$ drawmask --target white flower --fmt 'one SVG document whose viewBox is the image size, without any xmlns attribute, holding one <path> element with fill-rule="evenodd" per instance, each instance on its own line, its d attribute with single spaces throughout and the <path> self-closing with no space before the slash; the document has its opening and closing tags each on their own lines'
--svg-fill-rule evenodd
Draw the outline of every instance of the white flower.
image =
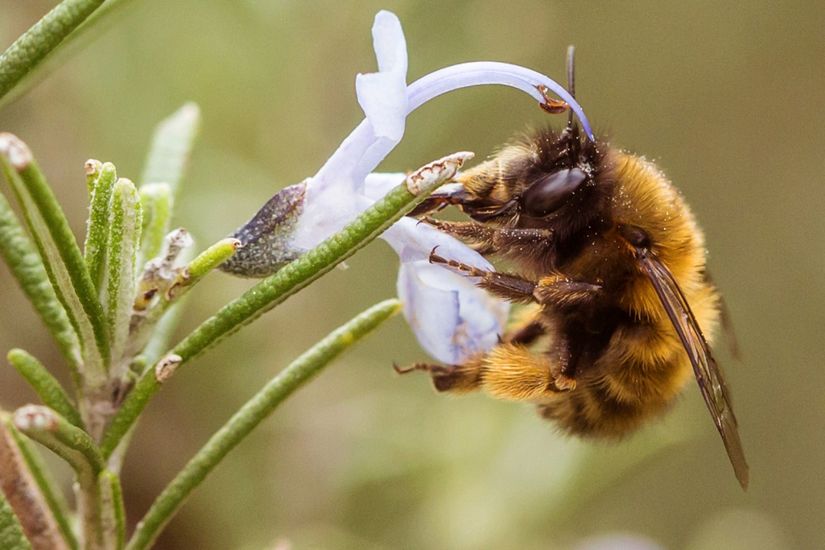
<svg viewBox="0 0 825 550">
<path fill-rule="evenodd" d="M 507 63 L 489 62 L 466 63 L 444 68 L 406 85 L 407 57 L 405 38 L 397 17 L 388 11 L 381 11 L 376 16 L 372 31 L 379 72 L 356 75 L 357 99 L 366 116 L 314 176 L 279 193 L 245 226 L 235 233 L 246 245 L 223 269 L 239 274 L 259 276 L 276 271 L 283 263 L 312 248 L 341 229 L 403 179 L 404 174 L 371 174 L 403 137 L 406 117 L 420 105 L 446 92 L 475 85 L 494 84 L 510 86 L 526 92 L 541 104 L 547 101 L 546 90 L 550 90 L 567 103 L 578 118 L 585 134 L 593 140 L 592 130 L 580 106 L 561 85 L 535 71 Z M 404 314 L 423 348 L 438 360 L 450 364 L 458 364 L 494 346 L 503 332 L 509 308 L 508 304 L 489 295 L 475 286 L 473 280 L 428 262 L 429 252 L 438 245 L 440 255 L 488 270 L 494 269 L 487 260 L 457 240 L 406 217 L 381 235 L 398 254 L 401 261 L 397 291 L 404 304 Z M 262 230 L 278 234 L 261 235 Z"/>
</svg>

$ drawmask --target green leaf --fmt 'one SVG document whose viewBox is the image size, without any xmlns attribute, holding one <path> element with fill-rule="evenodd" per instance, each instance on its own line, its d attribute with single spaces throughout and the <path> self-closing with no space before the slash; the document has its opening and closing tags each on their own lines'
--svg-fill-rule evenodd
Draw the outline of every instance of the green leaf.
<svg viewBox="0 0 825 550">
<path fill-rule="evenodd" d="M 96 289 L 101 290 L 104 278 L 108 233 L 108 228 L 110 220 L 110 205 L 113 187 L 117 178 L 115 166 L 109 162 L 101 165 L 99 173 L 93 184 L 91 197 L 90 210 L 87 226 L 87 232 L 84 247 L 84 259 L 92 281 Z"/>
<path fill-rule="evenodd" d="M 331 333 L 308 350 L 284 369 L 238 411 L 196 454 L 157 498 L 137 527 L 135 532 L 127 547 L 131 550 L 148 548 L 189 495 L 221 461 L 288 397 L 316 375 L 335 358 L 385 321 L 400 311 L 401 305 L 398 300 L 392 299 L 374 305 Z"/>
<path fill-rule="evenodd" d="M 0 107 L 4 106 L 23 94 L 32 86 L 49 70 L 59 67 L 63 61 L 68 59 L 90 42 L 105 33 L 112 25 L 101 26 L 101 23 L 106 20 L 110 20 L 113 15 L 119 13 L 122 9 L 134 1 L 132 0 L 105 0 L 105 2 L 74 30 L 69 34 L 39 62 L 30 67 L 26 72 L 0 100 Z M 96 33 L 90 33 L 90 29 L 98 29 Z"/>
<path fill-rule="evenodd" d="M 121 177 L 114 186 L 111 201 L 107 254 L 107 280 L 105 301 L 109 324 L 112 356 L 114 361 L 120 360 L 128 338 L 136 287 L 136 256 L 140 238 L 141 220 L 141 205 L 137 190 L 132 182 Z M 129 365 L 121 365 L 125 369 Z"/>
<path fill-rule="evenodd" d="M 45 406 L 27 405 L 15 411 L 13 417 L 14 426 L 20 431 L 32 439 L 40 443 L 65 460 L 76 472 L 81 485 L 88 486 L 95 484 L 97 475 L 104 469 L 104 462 L 95 443 L 85 431 L 71 424 L 55 411 Z"/>
<path fill-rule="evenodd" d="M 371 241 L 421 202 L 447 179 L 452 178 L 468 154 L 451 156 L 449 166 L 443 159 L 417 170 L 343 229 L 273 275 L 265 279 L 225 306 L 186 337 L 153 369 L 146 370 L 112 419 L 101 441 L 101 450 L 107 458 L 131 427 L 152 396 L 158 391 L 169 374 L 160 375 L 164 362 L 172 358 L 176 368 L 181 366 L 203 351 L 251 322 L 316 280 Z"/>
<path fill-rule="evenodd" d="M 155 130 L 143 173 L 140 181 L 142 185 L 154 183 L 165 183 L 169 185 L 173 196 L 176 195 L 191 154 L 192 148 L 200 126 L 200 109 L 196 104 L 191 102 L 184 105 L 174 113 L 159 123 Z"/>
<path fill-rule="evenodd" d="M 31 71 L 74 30 L 80 25 L 102 4 L 104 0 L 64 0 L 22 35 L 4 52 L 0 56 L 0 99 L 4 96 Z"/>
<path fill-rule="evenodd" d="M 31 545 L 25 537 L 21 526 L 11 507 L 4 496 L 2 491 L 0 491 L 0 548 L 12 550 L 18 550 L 31 549 Z"/>
<path fill-rule="evenodd" d="M 164 240 L 169 230 L 173 201 L 171 187 L 165 183 L 151 183 L 142 185 L 139 190 L 143 214 L 143 220 L 141 236 L 141 247 L 139 255 L 138 268 L 143 269 L 145 263 L 159 255 L 163 248 Z"/>
<path fill-rule="evenodd" d="M 53 287 L 79 337 L 84 361 L 84 383 L 96 386 L 104 384 L 109 355 L 108 333 L 102 308 L 97 298 L 97 294 L 76 241 L 63 212 L 35 162 L 28 147 L 14 135 L 3 133 L 0 137 L 0 163 L 21 207 L 30 232 L 34 238 Z"/>
<path fill-rule="evenodd" d="M 34 357 L 22 349 L 12 349 L 7 356 L 9 362 L 29 383 L 45 405 L 53 409 L 63 416 L 74 425 L 82 428 L 83 424 L 80 414 L 60 384 L 42 364 Z"/>
<path fill-rule="evenodd" d="M 74 329 L 64 309 L 56 295 L 37 249 L 26 234 L 4 196 L 0 193 L 0 253 L 16 280 L 57 343 L 72 372 L 75 383 L 79 385 L 79 370 L 82 363 L 80 345 Z"/>
</svg>

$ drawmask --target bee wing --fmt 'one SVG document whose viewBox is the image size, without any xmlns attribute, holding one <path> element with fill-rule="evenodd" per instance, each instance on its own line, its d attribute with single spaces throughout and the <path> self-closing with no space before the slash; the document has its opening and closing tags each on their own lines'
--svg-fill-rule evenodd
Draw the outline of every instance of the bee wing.
<svg viewBox="0 0 825 550">
<path fill-rule="evenodd" d="M 732 408 L 730 396 L 722 371 L 718 365 L 685 297 L 669 270 L 649 252 L 640 261 L 643 270 L 650 280 L 690 359 L 700 390 L 721 436 L 736 476 L 743 488 L 748 486 L 748 467 L 737 428 L 737 421 Z"/>
</svg>

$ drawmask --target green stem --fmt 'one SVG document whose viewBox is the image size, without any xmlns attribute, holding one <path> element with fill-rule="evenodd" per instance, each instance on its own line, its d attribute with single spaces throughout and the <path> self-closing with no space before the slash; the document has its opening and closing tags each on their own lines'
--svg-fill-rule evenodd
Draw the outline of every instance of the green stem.
<svg viewBox="0 0 825 550">
<path fill-rule="evenodd" d="M 437 161 L 417 171 L 362 213 L 346 227 L 276 273 L 265 279 L 225 306 L 186 337 L 169 354 L 179 359 L 178 368 L 209 347 L 235 332 L 310 284 L 370 242 L 416 206 L 447 179 L 451 178 L 468 156 L 464 155 L 451 163 Z M 162 386 L 155 369 L 147 369 L 113 418 L 101 441 L 101 450 L 105 457 L 109 456 L 125 433 L 129 430 L 150 399 Z M 436 172 L 442 177 L 431 177 Z"/>
<path fill-rule="evenodd" d="M 79 26 L 102 4 L 104 0 L 64 0 L 24 33 L 4 52 L 0 56 L 0 99 L 4 96 L 27 74 L 31 71 L 74 30 Z"/>
<path fill-rule="evenodd" d="M 113 472 L 108 470 L 104 470 L 99 477 L 104 508 L 107 512 L 104 518 L 103 527 L 107 548 L 114 548 L 117 550 L 123 549 L 125 542 L 125 512 L 122 491 L 119 477 Z"/>
<path fill-rule="evenodd" d="M 83 424 L 80 414 L 60 384 L 42 364 L 34 357 L 22 349 L 12 349 L 7 356 L 8 361 L 29 383 L 45 405 L 53 409 L 74 425 L 82 428 Z"/>
<path fill-rule="evenodd" d="M 395 299 L 382 302 L 365 311 L 327 336 L 303 354 L 282 371 L 238 411 L 197 453 L 157 498 L 143 519 L 139 522 L 127 548 L 135 550 L 149 547 L 162 529 L 177 511 L 188 496 L 224 458 L 233 449 L 281 403 L 295 391 L 317 374 L 337 356 L 375 328 L 400 310 L 401 303 Z"/>
</svg>

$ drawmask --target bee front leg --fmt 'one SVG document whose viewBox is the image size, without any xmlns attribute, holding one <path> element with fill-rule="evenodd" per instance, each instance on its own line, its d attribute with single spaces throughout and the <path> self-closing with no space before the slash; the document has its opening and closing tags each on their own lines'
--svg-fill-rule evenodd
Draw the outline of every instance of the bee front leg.
<svg viewBox="0 0 825 550">
<path fill-rule="evenodd" d="M 530 249 L 532 253 L 545 253 L 553 247 L 552 231 L 541 229 L 494 227 L 475 222 L 454 222 L 439 220 L 429 217 L 425 217 L 420 220 L 441 231 L 459 239 L 483 254 L 495 253 L 514 254 L 523 253 L 526 249 Z"/>
<path fill-rule="evenodd" d="M 430 254 L 429 259 L 430 263 L 446 265 L 470 276 L 479 278 L 478 286 L 487 290 L 498 296 L 513 302 L 530 303 L 536 300 L 534 294 L 536 283 L 515 275 L 480 269 L 454 260 L 447 259 L 436 254 L 437 246 Z"/>
<path fill-rule="evenodd" d="M 549 305 L 558 308 L 573 308 L 592 303 L 601 295 L 601 285 L 571 280 L 560 274 L 552 274 L 541 279 L 536 286 L 533 293 L 537 302 L 543 305 Z"/>
</svg>

